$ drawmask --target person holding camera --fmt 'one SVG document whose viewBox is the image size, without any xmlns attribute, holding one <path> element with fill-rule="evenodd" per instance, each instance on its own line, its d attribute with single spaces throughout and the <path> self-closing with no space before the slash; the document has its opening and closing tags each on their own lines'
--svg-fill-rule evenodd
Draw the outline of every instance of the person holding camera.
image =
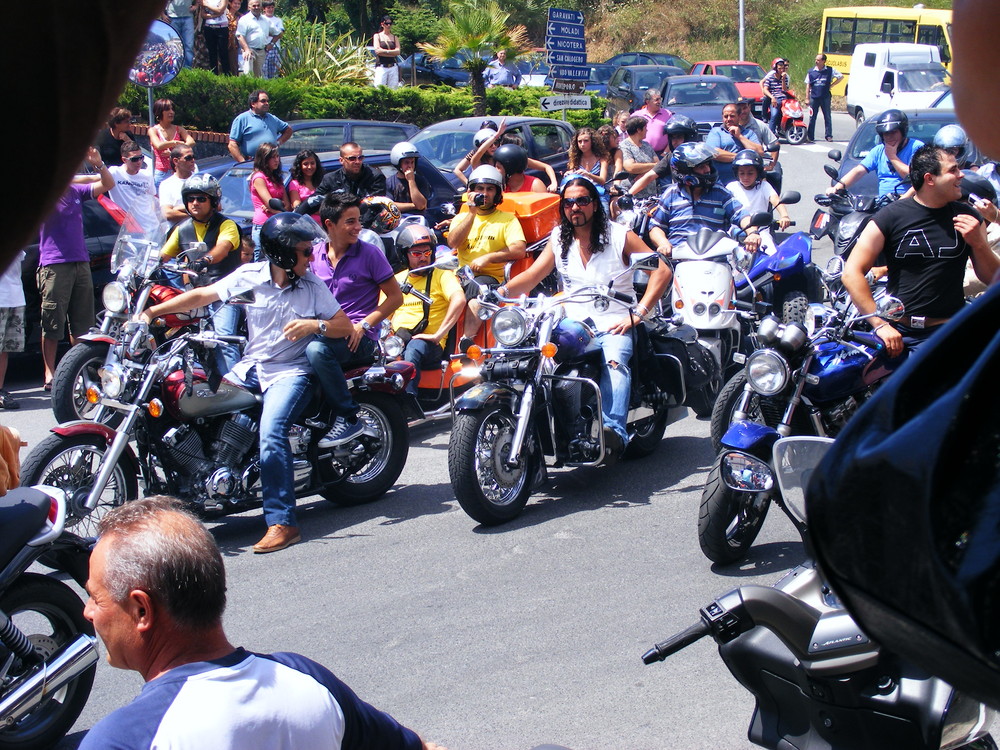
<svg viewBox="0 0 1000 750">
<path fill-rule="evenodd" d="M 439 366 L 445 355 L 444 345 L 448 334 L 458 321 L 465 303 L 465 293 L 453 270 L 428 268 L 434 260 L 435 237 L 425 226 L 411 224 L 402 230 L 396 238 L 396 249 L 407 258 L 408 268 L 396 274 L 396 280 L 404 291 L 402 304 L 391 317 L 393 331 L 407 343 L 401 359 L 414 365 L 418 375 L 408 383 L 407 390 L 416 396 L 421 370 Z M 419 298 L 411 289 L 428 297 L 429 301 Z"/>
</svg>

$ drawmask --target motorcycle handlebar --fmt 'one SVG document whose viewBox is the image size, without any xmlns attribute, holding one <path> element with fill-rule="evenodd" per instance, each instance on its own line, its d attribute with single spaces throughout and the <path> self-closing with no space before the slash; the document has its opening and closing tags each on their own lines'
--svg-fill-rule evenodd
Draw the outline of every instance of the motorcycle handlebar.
<svg viewBox="0 0 1000 750">
<path fill-rule="evenodd" d="M 704 637 L 711 635 L 711 628 L 703 619 L 669 638 L 664 642 L 656 644 L 642 656 L 643 663 L 649 665 L 664 660 L 671 655 L 683 649 Z"/>
<path fill-rule="evenodd" d="M 609 288 L 607 292 L 608 296 L 609 296 L 617 301 L 622 302 L 627 304 L 631 304 L 635 301 L 633 297 L 629 295 L 625 294 Z"/>
</svg>

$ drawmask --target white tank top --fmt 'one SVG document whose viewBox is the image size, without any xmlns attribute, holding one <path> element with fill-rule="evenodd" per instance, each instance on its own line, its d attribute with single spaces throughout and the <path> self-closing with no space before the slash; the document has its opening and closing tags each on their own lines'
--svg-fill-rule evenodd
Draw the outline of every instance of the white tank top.
<svg viewBox="0 0 1000 750">
<path fill-rule="evenodd" d="M 588 263 L 584 266 L 578 242 L 575 238 L 564 261 L 558 243 L 556 249 L 556 265 L 559 271 L 563 290 L 567 293 L 583 287 L 594 286 L 606 288 L 610 280 L 629 268 L 622 259 L 628 228 L 613 222 L 609 222 L 610 241 L 602 252 L 593 253 Z M 635 295 L 631 274 L 626 273 L 615 281 L 613 287 L 615 291 L 627 295 L 634 301 L 629 304 L 610 299 L 608 310 L 600 311 L 595 308 L 593 301 L 570 302 L 565 305 L 567 317 L 584 322 L 588 317 L 594 322 L 598 331 L 603 331 L 625 316 L 634 303 Z"/>
</svg>

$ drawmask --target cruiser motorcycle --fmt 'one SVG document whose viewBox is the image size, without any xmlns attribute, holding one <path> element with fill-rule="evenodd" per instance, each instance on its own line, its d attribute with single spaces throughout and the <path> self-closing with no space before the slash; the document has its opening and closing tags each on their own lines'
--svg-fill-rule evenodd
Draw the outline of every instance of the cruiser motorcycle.
<svg viewBox="0 0 1000 750">
<path fill-rule="evenodd" d="M 534 485 L 544 480 L 547 460 L 554 466 L 596 466 L 614 461 L 606 446 L 599 385 L 603 356 L 590 325 L 566 319 L 562 304 L 569 301 L 634 301 L 608 287 L 582 287 L 562 296 L 501 300 L 513 304 L 501 308 L 489 293 L 480 296 L 486 317 L 492 313 L 492 331 L 498 345 L 491 348 L 470 347 L 466 355 L 477 363 L 481 381 L 455 401 L 455 417 L 448 447 L 449 476 L 457 498 L 468 515 L 483 525 L 497 525 L 517 517 L 525 506 Z M 649 323 L 633 326 L 632 389 L 627 425 L 629 438 L 625 456 L 639 457 L 651 454 L 659 444 L 667 426 L 686 415 L 685 406 L 719 381 L 717 363 L 711 352 L 699 344 L 694 329 L 654 318 Z M 656 268 L 660 258 L 656 253 L 633 254 L 633 264 L 622 275 Z"/>
</svg>

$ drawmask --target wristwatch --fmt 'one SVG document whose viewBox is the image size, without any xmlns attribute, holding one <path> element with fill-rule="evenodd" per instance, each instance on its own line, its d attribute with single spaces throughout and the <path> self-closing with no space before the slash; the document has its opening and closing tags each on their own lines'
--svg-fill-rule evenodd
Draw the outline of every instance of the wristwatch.
<svg viewBox="0 0 1000 750">
<path fill-rule="evenodd" d="M 371 324 L 366 320 L 362 320 L 361 325 L 364 331 L 367 332 L 371 330 L 372 328 Z"/>
<path fill-rule="evenodd" d="M 319 334 L 325 336 L 327 332 L 328 327 L 326 322 L 322 320 L 318 321 L 318 328 Z"/>
</svg>

